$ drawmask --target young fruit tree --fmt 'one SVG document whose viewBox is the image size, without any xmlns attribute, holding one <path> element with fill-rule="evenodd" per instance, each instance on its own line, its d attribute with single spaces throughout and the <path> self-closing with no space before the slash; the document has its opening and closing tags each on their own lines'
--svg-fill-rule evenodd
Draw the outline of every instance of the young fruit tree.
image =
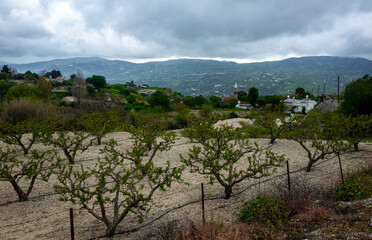
<svg viewBox="0 0 372 240">
<path fill-rule="evenodd" d="M 181 160 L 186 166 L 190 168 L 190 172 L 196 172 L 209 178 L 210 184 L 216 181 L 225 188 L 225 198 L 229 199 L 232 193 L 232 189 L 234 185 L 246 179 L 255 178 L 261 178 L 269 175 L 276 171 L 276 167 L 281 166 L 285 161 L 284 155 L 278 155 L 271 151 L 262 149 L 255 143 L 253 144 L 247 139 L 248 135 L 241 129 L 232 127 L 228 125 L 222 124 L 218 126 L 206 123 L 202 124 L 196 123 L 192 123 L 188 126 L 194 130 L 191 131 L 187 129 L 187 136 L 198 144 L 189 149 L 189 153 L 187 157 L 180 155 Z M 190 133 L 194 134 L 191 137 Z"/>
<path fill-rule="evenodd" d="M 359 144 L 364 138 L 368 137 L 372 130 L 372 117 L 368 115 L 359 115 L 355 117 L 351 116 L 347 116 L 340 114 L 339 113 L 334 121 L 334 123 L 335 123 L 346 132 L 346 136 L 351 144 L 353 145 L 355 151 L 359 151 Z"/>
<path fill-rule="evenodd" d="M 37 142 L 42 140 L 43 136 L 48 132 L 50 132 L 49 121 L 37 119 L 38 118 L 29 119 L 17 122 L 14 124 L 3 122 L 0 123 L 0 140 L 8 144 L 17 145 L 23 150 L 24 154 L 28 154 L 33 145 Z"/>
<path fill-rule="evenodd" d="M 283 132 L 289 126 L 294 122 L 295 118 L 293 117 L 289 114 L 279 112 L 275 112 L 259 111 L 254 116 L 255 120 L 255 124 L 261 126 L 266 129 L 270 130 L 270 144 L 273 144 L 275 141 Z"/>
<path fill-rule="evenodd" d="M 117 142 L 110 140 L 101 151 L 104 157 L 99 158 L 94 167 L 74 166 L 63 161 L 59 161 L 58 168 L 54 171 L 60 183 L 54 186 L 54 190 L 61 195 L 60 201 L 70 201 L 75 204 L 86 210 L 97 219 L 106 225 L 106 231 L 105 236 L 113 236 L 119 224 L 130 214 L 135 214 L 141 222 L 145 213 L 150 211 L 153 200 L 153 194 L 158 190 L 164 191 L 171 186 L 172 182 L 177 181 L 181 181 L 181 174 L 184 167 L 172 167 L 168 160 L 164 165 L 155 161 L 155 157 L 159 152 L 169 150 L 174 142 L 175 136 L 171 134 L 164 133 L 158 135 L 150 142 L 143 142 L 135 137 L 131 142 L 131 148 L 122 151 L 118 150 Z M 151 144 L 151 150 L 148 149 L 148 144 Z"/>
<path fill-rule="evenodd" d="M 286 137 L 297 142 L 306 151 L 308 159 L 308 164 L 306 168 L 306 172 L 310 172 L 313 165 L 320 160 L 324 159 L 334 154 L 340 154 L 340 152 L 345 152 L 350 150 L 350 145 L 345 136 L 345 132 L 340 128 L 338 128 L 336 123 L 332 124 L 332 121 L 324 121 L 322 118 L 322 113 L 317 111 L 312 111 L 306 116 L 300 116 L 296 118 L 296 123 L 291 126 L 291 129 L 286 132 Z"/>
<path fill-rule="evenodd" d="M 87 150 L 93 143 L 93 139 L 88 140 L 89 134 L 85 132 L 81 131 L 74 130 L 71 132 L 64 130 L 60 130 L 55 133 L 50 133 L 44 136 L 43 141 L 46 144 L 51 145 L 56 148 L 60 148 L 63 152 L 65 156 L 70 164 L 74 164 L 75 162 L 76 154 L 80 151 L 81 153 Z"/>
<path fill-rule="evenodd" d="M 25 154 L 21 156 L 16 156 L 16 151 L 7 148 L 4 152 L 1 148 L 0 151 L 0 181 L 5 181 L 10 182 L 12 186 L 16 192 L 18 196 L 18 201 L 27 201 L 37 179 L 40 179 L 47 182 L 51 173 L 48 167 L 51 165 L 54 158 L 54 152 L 49 150 L 43 152 L 35 150 L 32 150 L 29 154 Z M 24 180 L 30 181 L 26 184 Z M 25 189 L 20 186 L 26 186 L 26 189 Z M 22 184 L 19 183 L 22 181 Z"/>
<path fill-rule="evenodd" d="M 131 138 L 140 141 L 145 144 L 149 151 L 151 150 L 154 142 L 157 137 L 163 135 L 167 129 L 168 123 L 165 116 L 161 114 L 147 113 L 141 113 L 137 114 L 132 114 L 130 121 L 127 122 L 126 127 L 126 131 L 132 134 Z"/>
<path fill-rule="evenodd" d="M 120 117 L 118 112 L 116 111 L 110 111 L 105 113 L 101 112 L 95 112 L 84 114 L 81 118 L 79 123 L 83 128 L 84 130 L 88 132 L 93 136 L 95 137 L 98 145 L 101 145 L 102 141 L 102 138 L 108 133 L 112 132 L 120 123 Z"/>
</svg>

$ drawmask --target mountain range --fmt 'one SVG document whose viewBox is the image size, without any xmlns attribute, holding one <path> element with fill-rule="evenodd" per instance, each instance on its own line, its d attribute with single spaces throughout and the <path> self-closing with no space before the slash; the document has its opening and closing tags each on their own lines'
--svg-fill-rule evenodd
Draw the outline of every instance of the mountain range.
<svg viewBox="0 0 372 240">
<path fill-rule="evenodd" d="M 137 84 L 146 84 L 150 86 L 165 87 L 170 88 L 185 95 L 197 95 L 201 94 L 205 96 L 213 95 L 222 96 L 228 96 L 232 95 L 234 83 L 237 82 L 239 91 L 248 91 L 250 87 L 258 88 L 260 95 L 285 94 L 293 94 L 296 87 L 302 87 L 315 95 L 322 94 L 324 85 L 326 93 L 337 93 L 337 79 L 340 75 L 340 89 L 353 80 L 372 73 L 372 61 L 362 58 L 318 56 L 310 57 L 291 58 L 279 61 L 239 64 L 235 62 L 194 59 L 182 59 L 143 63 L 137 63 L 93 57 L 58 59 L 47 61 L 24 64 L 8 64 L 20 72 L 32 71 L 38 73 L 43 71 L 60 70 L 66 78 L 80 69 L 86 78 L 92 75 L 104 75 L 110 84 L 122 83 L 133 81 Z"/>
</svg>

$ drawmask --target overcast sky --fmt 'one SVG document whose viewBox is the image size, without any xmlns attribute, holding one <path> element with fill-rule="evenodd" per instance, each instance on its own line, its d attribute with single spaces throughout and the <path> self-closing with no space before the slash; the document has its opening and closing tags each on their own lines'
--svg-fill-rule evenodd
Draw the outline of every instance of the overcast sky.
<svg viewBox="0 0 372 240">
<path fill-rule="evenodd" d="M 0 0 L 0 61 L 21 63 L 58 58 L 93 56 L 142 62 L 144 61 L 184 57 L 222 59 L 246 62 L 282 59 L 295 56 L 317 56 L 321 55 L 363 57 L 372 59 L 372 0 L 366 0 Z"/>
</svg>

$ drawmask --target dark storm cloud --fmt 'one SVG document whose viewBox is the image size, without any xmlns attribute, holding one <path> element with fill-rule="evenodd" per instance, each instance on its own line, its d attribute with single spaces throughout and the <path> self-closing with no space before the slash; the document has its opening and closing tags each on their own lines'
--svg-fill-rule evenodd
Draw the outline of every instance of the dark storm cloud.
<svg viewBox="0 0 372 240">
<path fill-rule="evenodd" d="M 318 55 L 362 56 L 372 58 L 372 33 L 372 1 L 354 0 L 303 1 L 291 0 L 264 0 L 258 1 L 236 0 L 203 0 L 193 1 L 159 0 L 155 1 L 143 0 L 79 0 L 25 0 L 18 4 L 1 1 L 0 18 L 1 23 L 0 34 L 6 37 L 0 38 L 0 55 L 11 57 L 14 48 L 14 55 L 28 55 L 40 57 L 50 54 L 50 58 L 57 57 L 56 53 L 62 56 L 77 56 L 92 55 L 116 58 L 154 58 L 179 57 L 229 58 L 238 58 L 256 60 L 263 60 L 273 58 L 282 58 L 287 56 Z M 38 39 L 44 43 L 39 45 Z M 18 44 L 17 50 L 14 43 Z"/>
</svg>

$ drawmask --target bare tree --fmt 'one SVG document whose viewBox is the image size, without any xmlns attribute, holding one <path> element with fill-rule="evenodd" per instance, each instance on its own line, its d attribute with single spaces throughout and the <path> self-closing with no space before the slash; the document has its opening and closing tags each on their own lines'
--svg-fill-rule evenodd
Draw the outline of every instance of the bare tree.
<svg viewBox="0 0 372 240">
<path fill-rule="evenodd" d="M 79 109 L 80 108 L 81 100 L 86 94 L 86 86 L 84 77 L 80 69 L 78 69 L 76 75 L 75 79 L 73 80 L 72 93 L 73 96 L 76 97 L 76 101 L 77 101 L 76 105 Z"/>
</svg>

